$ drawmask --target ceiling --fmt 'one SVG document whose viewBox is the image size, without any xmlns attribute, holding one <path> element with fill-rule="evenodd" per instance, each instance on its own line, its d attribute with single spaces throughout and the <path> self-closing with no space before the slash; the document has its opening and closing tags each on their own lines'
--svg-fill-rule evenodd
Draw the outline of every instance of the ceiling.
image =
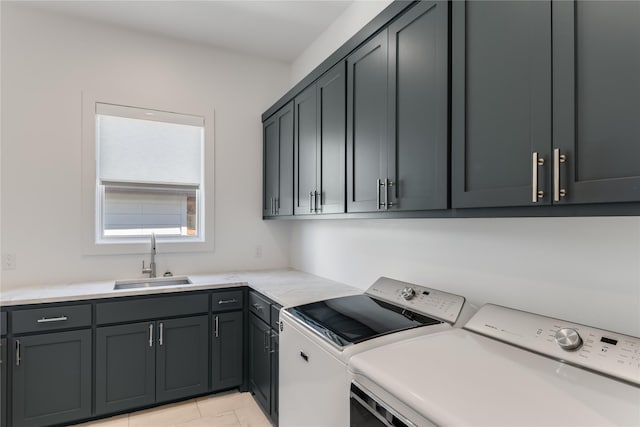
<svg viewBox="0 0 640 427">
<path fill-rule="evenodd" d="M 250 0 L 213 0 L 203 1 L 181 0 L 167 1 L 145 0 L 141 1 L 93 0 L 57 1 L 23 1 L 19 3 L 64 14 L 145 32 L 224 48 L 286 62 L 291 62 L 337 18 L 355 0 L 264 0 L 260 1 Z"/>
</svg>

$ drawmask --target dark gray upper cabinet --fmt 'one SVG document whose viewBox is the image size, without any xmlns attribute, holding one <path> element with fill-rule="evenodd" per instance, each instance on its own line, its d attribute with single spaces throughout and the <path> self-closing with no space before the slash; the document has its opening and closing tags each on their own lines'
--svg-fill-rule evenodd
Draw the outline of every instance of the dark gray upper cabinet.
<svg viewBox="0 0 640 427">
<path fill-rule="evenodd" d="M 452 8 L 452 208 L 469 207 L 520 206 L 550 203 L 548 185 L 551 139 L 551 5 L 549 1 L 454 1 Z M 535 154 L 545 161 L 543 165 L 533 165 Z M 538 190 L 545 193 L 540 197 L 532 197 Z"/>
<path fill-rule="evenodd" d="M 294 202 L 296 215 L 322 213 L 344 213 L 345 190 L 345 157 L 346 119 L 345 104 L 346 100 L 345 83 L 345 64 L 341 62 L 325 74 L 316 82 L 295 98 L 295 134 L 294 187 L 295 191 Z"/>
<path fill-rule="evenodd" d="M 293 101 L 277 112 L 263 123 L 263 138 L 264 144 L 263 161 L 263 217 L 293 215 L 293 148 L 294 126 L 294 116 Z"/>
<path fill-rule="evenodd" d="M 448 6 L 446 2 L 423 1 L 411 9 L 388 27 L 389 45 L 389 59 L 388 108 L 389 114 L 388 137 L 388 164 L 386 176 L 390 182 L 383 190 L 387 192 L 387 209 L 412 210 L 446 209 L 448 205 L 449 154 L 448 148 Z"/>
<path fill-rule="evenodd" d="M 295 111 L 294 180 L 294 215 L 315 213 L 316 182 L 318 157 L 317 146 L 317 106 L 316 85 L 314 84 L 297 96 L 294 101 Z"/>
<path fill-rule="evenodd" d="M 566 161 L 558 163 L 559 175 L 557 185 L 554 178 L 553 192 L 557 203 L 628 202 L 640 200 L 640 1 L 577 2 L 560 1 L 553 4 L 553 147 Z"/>
<path fill-rule="evenodd" d="M 62 424 L 91 416 L 92 368 L 91 329 L 51 333 L 11 338 L 12 347 L 15 351 L 12 373 L 12 410 L 13 427 Z"/>
<path fill-rule="evenodd" d="M 222 313 L 214 314 L 213 318 L 212 337 L 212 357 L 211 361 L 212 377 L 212 386 L 213 390 L 220 390 L 238 386 L 242 384 L 243 380 L 243 351 L 244 347 L 243 320 L 243 311 L 236 311 L 234 312 Z"/>
<path fill-rule="evenodd" d="M 96 414 L 100 415 L 147 405 L 155 402 L 155 322 L 143 322 L 132 324 L 96 328 Z"/>
<path fill-rule="evenodd" d="M 448 6 L 446 2 L 427 1 L 419 3 L 402 15 L 380 34 L 353 53 L 348 59 L 348 86 L 347 207 L 348 212 L 362 212 L 382 210 L 415 210 L 446 209 L 448 205 L 448 36 Z"/>
<path fill-rule="evenodd" d="M 388 72 L 387 68 L 388 54 L 387 30 L 385 29 L 350 55 L 347 59 L 347 165 L 346 169 L 347 193 L 347 212 L 365 212 L 379 210 L 380 179 L 386 177 L 387 165 L 387 84 Z"/>
<path fill-rule="evenodd" d="M 206 392 L 208 388 L 209 320 L 208 315 L 203 315 L 169 320 L 162 320 L 157 322 L 156 378 L 156 401 L 159 402 L 177 399 Z"/>
</svg>

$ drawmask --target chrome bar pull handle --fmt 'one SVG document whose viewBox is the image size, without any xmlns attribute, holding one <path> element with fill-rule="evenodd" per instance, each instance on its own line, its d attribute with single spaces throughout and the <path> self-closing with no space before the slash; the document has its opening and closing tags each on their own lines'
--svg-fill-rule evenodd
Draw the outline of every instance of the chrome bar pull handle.
<svg viewBox="0 0 640 427">
<path fill-rule="evenodd" d="M 218 303 L 220 305 L 235 303 L 238 301 L 234 298 L 235 299 L 225 300 L 219 300 Z"/>
<path fill-rule="evenodd" d="M 532 157 L 532 202 L 536 203 L 545 196 L 543 190 L 538 190 L 538 167 L 544 165 L 544 158 L 540 157 L 539 156 L 538 152 L 533 152 Z"/>
<path fill-rule="evenodd" d="M 163 344 L 163 325 L 162 321 L 159 325 L 159 346 L 162 346 Z"/>
<path fill-rule="evenodd" d="M 219 336 L 219 316 L 216 315 L 215 318 L 215 325 L 214 334 L 217 339 Z"/>
<path fill-rule="evenodd" d="M 275 214 L 278 215 L 279 213 L 280 204 L 279 201 L 279 197 L 276 197 L 275 200 Z"/>
<path fill-rule="evenodd" d="M 40 319 L 37 320 L 37 323 L 45 323 L 56 322 L 67 321 L 69 317 L 65 316 L 60 316 L 58 317 L 50 318 L 46 318 L 44 317 Z"/>
<path fill-rule="evenodd" d="M 313 213 L 314 211 L 313 200 L 314 196 L 314 192 L 312 190 L 309 194 L 309 213 Z"/>
<path fill-rule="evenodd" d="M 264 352 L 267 353 L 269 352 L 269 337 L 270 331 L 268 330 L 264 330 L 263 334 L 264 336 Z"/>
<path fill-rule="evenodd" d="M 318 191 L 314 191 L 314 212 L 317 213 L 321 210 L 318 207 L 318 198 L 320 194 Z"/>
<path fill-rule="evenodd" d="M 273 354 L 277 352 L 277 349 L 274 341 L 272 340 L 278 336 L 276 334 L 272 332 L 271 335 L 271 347 L 270 353 Z"/>
<path fill-rule="evenodd" d="M 152 322 L 149 326 L 149 347 L 153 347 L 153 324 Z"/>
<path fill-rule="evenodd" d="M 381 209 L 382 203 L 381 205 L 380 194 L 380 187 L 384 185 L 381 179 L 377 179 L 377 187 L 376 192 L 377 196 L 376 209 L 379 210 Z"/>
<path fill-rule="evenodd" d="M 561 197 L 566 197 L 566 191 L 564 188 L 560 188 L 560 164 L 567 162 L 567 156 L 564 154 L 560 154 L 560 149 L 556 148 L 554 151 L 554 201 L 556 202 L 560 201 Z"/>
<path fill-rule="evenodd" d="M 394 182 L 389 180 L 390 179 L 385 179 L 384 182 L 384 193 L 385 191 L 384 198 L 384 209 L 387 210 L 394 205 L 393 203 L 389 201 L 389 188 L 393 186 L 394 186 Z"/>
<path fill-rule="evenodd" d="M 21 358 L 21 347 L 20 340 L 16 340 L 16 366 L 20 366 Z"/>
</svg>

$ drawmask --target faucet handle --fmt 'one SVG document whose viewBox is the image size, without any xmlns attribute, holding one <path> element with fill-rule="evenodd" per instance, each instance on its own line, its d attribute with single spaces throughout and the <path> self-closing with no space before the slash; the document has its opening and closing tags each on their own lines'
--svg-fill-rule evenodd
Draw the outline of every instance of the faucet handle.
<svg viewBox="0 0 640 427">
<path fill-rule="evenodd" d="M 152 272 L 152 268 L 150 267 L 145 268 L 145 262 L 143 259 L 142 264 L 142 273 L 144 274 L 148 274 Z"/>
</svg>

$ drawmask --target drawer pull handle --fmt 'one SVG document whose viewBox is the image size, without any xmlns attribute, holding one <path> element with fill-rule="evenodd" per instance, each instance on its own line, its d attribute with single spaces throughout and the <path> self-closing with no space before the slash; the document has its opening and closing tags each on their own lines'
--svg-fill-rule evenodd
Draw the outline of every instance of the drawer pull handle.
<svg viewBox="0 0 640 427">
<path fill-rule="evenodd" d="M 301 350 L 300 355 L 300 357 L 306 362 L 310 361 L 309 360 L 309 356 L 303 352 Z"/>
<path fill-rule="evenodd" d="M 47 323 L 54 322 L 67 321 L 69 317 L 65 316 L 58 316 L 60 317 L 47 318 L 43 317 L 43 318 L 37 320 L 37 323 Z"/>
<path fill-rule="evenodd" d="M 256 310 L 260 311 L 264 309 L 263 308 L 262 305 L 255 303 L 252 305 Z"/>
<path fill-rule="evenodd" d="M 235 299 L 225 300 L 219 300 L 218 303 L 219 305 L 235 303 L 238 301 L 234 298 Z"/>
</svg>

